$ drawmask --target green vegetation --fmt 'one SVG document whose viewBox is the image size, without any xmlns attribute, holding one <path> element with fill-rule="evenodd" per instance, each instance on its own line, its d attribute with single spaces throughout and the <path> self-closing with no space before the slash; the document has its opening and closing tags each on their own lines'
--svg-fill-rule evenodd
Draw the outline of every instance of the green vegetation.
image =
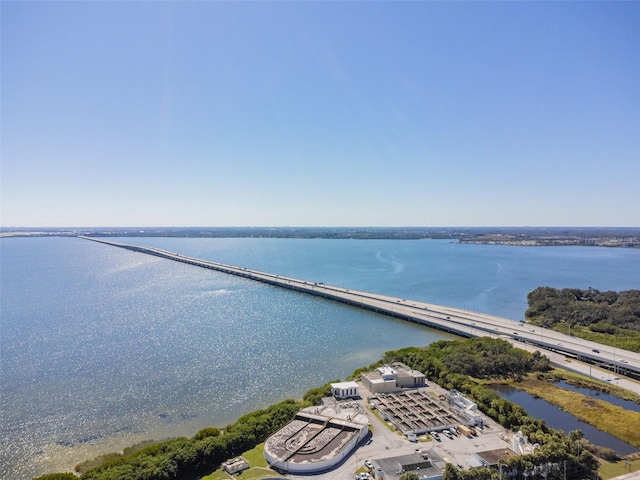
<svg viewBox="0 0 640 480">
<path fill-rule="evenodd" d="M 264 478 L 268 478 L 281 477 L 281 475 L 268 468 L 268 465 L 264 457 L 264 443 L 262 443 L 247 451 L 242 453 L 242 455 L 249 464 L 250 468 L 242 472 L 241 475 L 242 480 L 258 480 Z M 200 480 L 231 480 L 233 477 L 220 468 L 210 475 L 205 476 Z"/>
<path fill-rule="evenodd" d="M 640 470 L 640 458 L 635 460 L 620 460 L 613 462 L 601 462 L 601 466 L 599 472 L 600 477 L 605 480 Z"/>
<path fill-rule="evenodd" d="M 81 463 L 75 466 L 75 471 L 81 474 L 86 472 L 108 462 L 114 461 L 125 456 L 130 456 L 137 452 L 143 450 L 144 448 L 159 442 L 155 441 L 144 441 L 125 448 L 123 452 L 121 453 L 114 452 L 105 454 Z"/>
<path fill-rule="evenodd" d="M 631 290 L 619 292 L 608 291 L 603 292 L 590 288 L 586 290 L 574 289 L 556 289 L 549 287 L 540 287 L 528 294 L 529 309 L 524 314 L 530 323 L 600 343 L 640 353 L 640 290 Z"/>
<path fill-rule="evenodd" d="M 543 378 L 534 378 L 531 377 L 512 385 L 557 406 L 563 410 L 568 411 L 581 420 L 594 426 L 601 430 L 617 437 L 636 447 L 640 447 L 640 432 L 637 427 L 640 423 L 640 413 L 626 410 L 623 408 L 595 398 L 559 387 L 547 381 Z M 607 458 L 615 457 L 615 453 L 608 453 Z"/>
<path fill-rule="evenodd" d="M 151 479 L 155 480 L 188 479 L 196 479 L 217 469 L 222 462 L 249 450 L 265 440 L 269 435 L 289 422 L 302 407 L 311 405 L 307 402 L 297 402 L 293 400 L 286 400 L 263 410 L 259 410 L 241 417 L 233 424 L 226 427 L 223 433 L 216 434 L 215 429 L 203 429 L 191 439 L 178 438 L 156 443 L 137 451 L 114 458 L 110 458 L 99 466 L 84 472 L 80 478 L 84 480 L 126 480 Z M 37 480 L 45 480 L 41 477 Z"/>
<path fill-rule="evenodd" d="M 536 351 L 532 354 L 513 347 L 506 341 L 487 337 L 466 340 L 448 341 L 440 341 L 432 343 L 428 348 L 423 349 L 412 347 L 385 353 L 382 362 L 389 362 L 397 359 L 422 372 L 430 379 L 444 378 L 448 380 L 443 386 L 448 389 L 456 388 L 454 385 L 467 380 L 467 376 L 478 378 L 515 378 L 533 371 L 547 371 L 551 369 L 549 360 Z"/>
<path fill-rule="evenodd" d="M 331 395 L 331 388 L 330 384 L 338 382 L 341 380 L 333 380 L 321 387 L 311 389 L 306 392 L 303 398 L 305 401 L 311 405 L 320 405 L 322 397 L 327 397 Z"/>
<path fill-rule="evenodd" d="M 602 381 L 595 378 L 589 378 L 581 374 L 567 370 L 563 370 L 558 368 L 553 368 L 552 370 L 538 376 L 554 382 L 561 381 L 574 386 L 598 391 L 606 394 L 610 394 L 622 399 L 631 401 L 640 404 L 640 396 L 634 392 L 612 384 L 609 382 Z"/>
<path fill-rule="evenodd" d="M 304 395 L 302 402 L 288 399 L 262 410 L 258 410 L 243 416 L 222 431 L 214 427 L 207 427 L 198 432 L 190 439 L 182 437 L 159 442 L 145 442 L 126 449 L 122 454 L 117 453 L 104 455 L 76 466 L 82 480 L 196 480 L 217 470 L 222 462 L 251 450 L 262 443 L 271 434 L 289 422 L 301 408 L 319 404 L 322 397 L 330 394 L 330 383 L 321 387 L 310 390 Z M 266 462 L 259 463 L 254 460 L 257 470 L 243 478 L 261 478 L 265 476 L 275 476 L 271 470 L 258 471 L 266 466 Z M 78 479 L 76 475 L 64 473 L 41 476 L 33 480 L 57 480 Z M 219 471 L 210 478 L 218 478 Z M 223 471 L 220 478 L 227 478 Z"/>
<path fill-rule="evenodd" d="M 506 462 L 507 468 L 523 472 L 536 465 L 565 462 L 572 478 L 592 477 L 600 464 L 590 452 L 591 446 L 578 431 L 567 436 L 546 426 L 544 421 L 530 417 L 521 407 L 501 398 L 481 383 L 493 380 L 519 379 L 531 372 L 544 373 L 550 370 L 549 361 L 537 352 L 533 354 L 517 349 L 502 339 L 479 338 L 467 340 L 435 342 L 426 348 L 407 348 L 386 353 L 381 361 L 371 367 L 394 361 L 401 361 L 420 371 L 447 389 L 456 389 L 474 399 L 480 410 L 507 428 L 522 431 L 530 440 L 541 445 L 534 454 L 515 457 Z M 203 429 L 191 438 L 178 438 L 128 449 L 121 455 L 103 457 L 100 465 L 82 472 L 80 480 L 197 480 L 208 474 L 207 480 L 219 480 L 227 478 L 219 469 L 221 462 L 243 454 L 253 467 L 242 474 L 242 478 L 257 479 L 275 475 L 265 468 L 261 445 L 267 437 L 290 421 L 301 408 L 320 403 L 320 399 L 330 393 L 330 384 L 307 391 L 302 402 L 286 400 L 270 407 L 243 416 L 222 430 L 211 427 Z M 482 469 L 465 471 L 448 464 L 443 480 L 473 480 L 497 478 L 498 473 Z M 53 474 L 62 476 L 44 476 L 36 480 L 67 480 L 74 477 L 67 474 Z M 550 472 L 548 480 L 555 478 L 557 472 Z"/>
<path fill-rule="evenodd" d="M 536 465 L 565 463 L 571 478 L 593 477 L 599 466 L 595 456 L 589 451 L 595 448 L 584 439 L 579 431 L 573 432 L 568 436 L 546 426 L 543 420 L 531 417 L 521 407 L 501 398 L 468 373 L 472 371 L 486 379 L 515 379 L 532 372 L 544 372 L 550 369 L 548 361 L 538 353 L 534 355 L 515 348 L 502 339 L 478 338 L 461 341 L 438 341 L 425 348 L 408 348 L 385 353 L 384 362 L 400 361 L 423 373 L 446 389 L 455 389 L 474 399 L 480 410 L 506 428 L 522 431 L 533 442 L 541 445 L 534 453 L 511 458 L 505 462 L 506 469 L 522 472 L 532 469 Z M 448 464 L 442 480 L 469 480 L 497 478 L 499 473 L 486 470 L 463 470 Z M 562 478 L 562 471 L 549 471 L 547 479 Z"/>
<path fill-rule="evenodd" d="M 400 476 L 399 480 L 420 480 L 420 478 L 418 474 L 411 472 L 406 472 L 408 473 L 404 473 Z"/>
<path fill-rule="evenodd" d="M 219 436 L 221 432 L 218 428 L 214 427 L 206 427 L 197 432 L 193 438 L 195 439 L 193 440 L 202 440 L 208 437 L 215 437 Z"/>
</svg>

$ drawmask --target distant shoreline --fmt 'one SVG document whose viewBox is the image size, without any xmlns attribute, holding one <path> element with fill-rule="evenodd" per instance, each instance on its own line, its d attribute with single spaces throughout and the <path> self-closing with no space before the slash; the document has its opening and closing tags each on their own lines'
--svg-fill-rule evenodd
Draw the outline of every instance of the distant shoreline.
<svg viewBox="0 0 640 480">
<path fill-rule="evenodd" d="M 515 238 L 511 237 L 497 238 L 488 238 L 479 237 L 468 239 L 460 239 L 459 243 L 473 244 L 494 245 L 529 246 L 591 246 L 615 248 L 640 248 L 640 237 L 607 237 L 603 238 L 585 237 L 574 238 L 568 237 L 546 238 Z"/>
<path fill-rule="evenodd" d="M 591 246 L 621 248 L 640 248 L 640 227 L 634 227 L 334 227 L 112 227 L 90 228 L 38 228 L 0 228 L 0 238 L 19 237 L 75 236 L 116 237 L 162 237 L 185 238 L 279 238 L 304 239 L 403 240 L 439 239 L 468 244 L 525 246 Z"/>
</svg>

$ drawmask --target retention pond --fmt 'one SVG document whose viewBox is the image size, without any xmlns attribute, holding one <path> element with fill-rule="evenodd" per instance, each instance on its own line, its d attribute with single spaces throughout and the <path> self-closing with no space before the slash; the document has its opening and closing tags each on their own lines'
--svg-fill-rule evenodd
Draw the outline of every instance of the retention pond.
<svg viewBox="0 0 640 480">
<path fill-rule="evenodd" d="M 626 400 L 609 393 L 604 393 L 597 390 L 585 387 L 579 387 L 568 384 L 564 381 L 556 382 L 556 385 L 562 388 L 586 395 L 597 399 L 602 400 L 625 409 L 628 410 L 640 413 L 640 404 L 637 403 L 630 400 Z"/>
<path fill-rule="evenodd" d="M 583 432 L 585 438 L 595 445 L 611 448 L 619 455 L 624 456 L 639 450 L 631 445 L 580 420 L 570 413 L 566 412 L 544 400 L 533 396 L 526 392 L 507 386 L 500 385 L 492 387 L 501 397 L 521 406 L 533 417 L 543 419 L 548 426 L 568 432 L 579 429 Z"/>
</svg>

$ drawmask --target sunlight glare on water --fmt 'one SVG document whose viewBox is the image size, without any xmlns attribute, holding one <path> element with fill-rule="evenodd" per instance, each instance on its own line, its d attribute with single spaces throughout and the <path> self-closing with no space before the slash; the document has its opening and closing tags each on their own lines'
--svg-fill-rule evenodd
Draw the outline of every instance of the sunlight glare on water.
<svg viewBox="0 0 640 480">
<path fill-rule="evenodd" d="M 72 468 L 79 461 L 144 440 L 192 434 L 206 425 L 224 426 L 243 414 L 289 397 L 299 398 L 306 390 L 349 375 L 354 369 L 377 361 L 384 351 L 451 337 L 439 332 L 306 295 L 183 264 L 75 238 L 16 238 L 0 240 L 2 260 L 1 291 L 2 316 L 1 345 L 2 390 L 0 415 L 3 442 L 0 477 L 20 480 L 44 473 Z M 447 241 L 240 239 L 122 238 L 121 242 L 155 246 L 182 254 L 313 281 L 476 310 L 512 318 L 522 317 L 528 292 L 540 285 L 621 290 L 638 287 L 640 252 L 629 249 L 600 249 L 584 247 L 526 248 L 453 244 Z"/>
</svg>

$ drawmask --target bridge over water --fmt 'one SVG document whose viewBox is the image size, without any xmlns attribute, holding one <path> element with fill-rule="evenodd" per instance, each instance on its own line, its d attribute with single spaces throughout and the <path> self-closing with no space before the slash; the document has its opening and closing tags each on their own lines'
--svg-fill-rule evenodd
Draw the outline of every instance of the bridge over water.
<svg viewBox="0 0 640 480">
<path fill-rule="evenodd" d="M 488 336 L 507 339 L 513 342 L 521 342 L 532 347 L 544 349 L 606 369 L 615 373 L 640 380 L 640 354 L 603 345 L 539 327 L 499 317 L 461 309 L 333 286 L 318 282 L 303 280 L 195 258 L 152 247 L 131 245 L 92 237 L 81 236 L 81 238 L 154 256 L 241 277 L 279 287 L 324 298 L 469 338 L 473 337 Z M 556 361 L 559 366 L 567 366 Z"/>
</svg>

